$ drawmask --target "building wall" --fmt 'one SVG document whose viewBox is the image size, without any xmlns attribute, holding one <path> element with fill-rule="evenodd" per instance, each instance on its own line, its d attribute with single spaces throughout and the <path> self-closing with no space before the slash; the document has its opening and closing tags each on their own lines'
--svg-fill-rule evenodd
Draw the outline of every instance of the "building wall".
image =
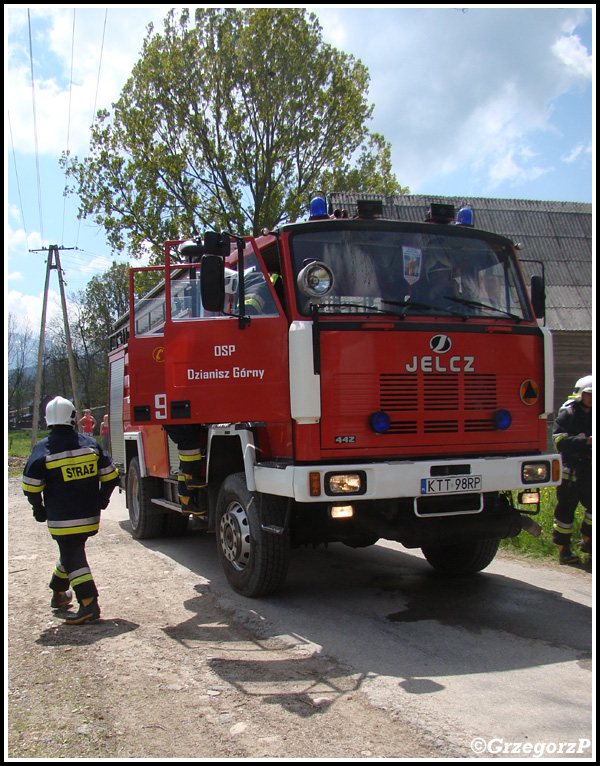
<svg viewBox="0 0 600 766">
<path fill-rule="evenodd" d="M 577 380 L 592 373 L 592 346 L 593 342 L 592 331 L 557 331 L 552 331 L 554 350 L 554 368 L 555 374 L 554 387 L 554 412 L 555 416 L 560 407 L 568 398 L 572 394 L 574 386 Z M 550 448 L 552 445 L 551 437 L 554 418 L 550 418 L 548 422 L 549 442 L 548 442 Z"/>
<path fill-rule="evenodd" d="M 571 332 L 567 331 L 553 331 L 555 380 L 555 409 L 556 411 L 572 392 L 575 382 L 580 378 L 592 373 L 592 331 Z"/>
</svg>

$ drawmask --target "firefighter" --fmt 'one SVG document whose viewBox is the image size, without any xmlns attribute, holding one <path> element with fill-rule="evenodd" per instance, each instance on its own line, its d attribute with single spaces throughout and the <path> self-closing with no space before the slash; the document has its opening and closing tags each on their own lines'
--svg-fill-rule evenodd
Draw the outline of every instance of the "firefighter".
<svg viewBox="0 0 600 766">
<path fill-rule="evenodd" d="M 33 508 L 35 521 L 47 523 L 49 532 L 59 546 L 59 558 L 49 585 L 53 593 L 51 604 L 52 609 L 69 608 L 74 593 L 80 606 L 77 614 L 70 613 L 64 618 L 67 624 L 74 625 L 95 621 L 100 617 L 98 594 L 86 557 L 85 546 L 87 539 L 98 532 L 101 511 L 107 507 L 113 490 L 118 483 L 118 472 L 109 456 L 92 436 L 76 433 L 76 412 L 71 401 L 57 395 L 46 407 L 46 422 L 51 434 L 36 444 L 27 462 L 23 475 L 23 490 Z"/>
<path fill-rule="evenodd" d="M 579 561 L 578 556 L 571 551 L 571 538 L 576 508 L 580 502 L 584 509 L 584 518 L 581 525 L 580 551 L 591 556 L 592 550 L 592 376 L 587 376 L 577 381 L 572 398 L 562 406 L 555 421 L 553 438 L 555 447 L 562 457 L 563 473 L 561 485 L 556 488 L 557 502 L 554 515 L 553 542 L 559 546 L 559 560 L 561 564 L 573 564 Z"/>
<path fill-rule="evenodd" d="M 278 312 L 270 289 L 262 273 L 258 270 L 247 275 L 244 280 L 245 292 L 245 297 L 244 302 L 245 308 L 245 312 L 250 315 L 276 315 Z M 281 279 L 280 275 L 273 272 L 270 276 L 271 283 L 277 292 L 281 283 Z"/>
<path fill-rule="evenodd" d="M 176 445 L 179 459 L 178 482 L 178 495 L 183 511 L 198 516 L 206 516 L 206 509 L 201 509 L 194 501 L 196 490 L 206 486 L 206 480 L 202 477 L 201 426 L 193 424 L 178 424 L 162 426 Z"/>
<path fill-rule="evenodd" d="M 428 284 L 428 295 L 423 297 L 437 308 L 444 310 L 451 310 L 456 308 L 456 303 L 451 299 L 457 295 L 457 285 L 454 276 L 454 271 L 449 258 L 445 255 L 434 254 L 429 260 L 426 269 L 426 276 Z"/>
</svg>

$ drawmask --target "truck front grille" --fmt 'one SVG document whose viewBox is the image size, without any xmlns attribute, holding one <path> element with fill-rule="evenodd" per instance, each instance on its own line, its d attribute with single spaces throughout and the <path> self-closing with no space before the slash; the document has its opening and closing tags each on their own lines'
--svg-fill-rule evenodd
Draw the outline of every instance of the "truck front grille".
<svg viewBox="0 0 600 766">
<path fill-rule="evenodd" d="M 495 375 L 471 374 L 467 375 L 417 373 L 413 374 L 381 374 L 379 382 L 379 407 L 391 415 L 392 423 L 388 433 L 403 434 L 414 434 L 457 433 L 461 430 L 470 432 L 491 431 L 495 429 L 490 417 L 482 417 L 481 411 L 497 409 L 497 384 Z M 421 408 L 425 415 L 423 419 L 415 419 L 414 415 Z M 474 417 L 464 419 L 459 416 L 464 412 L 473 412 Z M 427 417 L 427 413 L 435 413 L 435 417 Z M 480 414 L 477 418 L 475 412 Z"/>
</svg>

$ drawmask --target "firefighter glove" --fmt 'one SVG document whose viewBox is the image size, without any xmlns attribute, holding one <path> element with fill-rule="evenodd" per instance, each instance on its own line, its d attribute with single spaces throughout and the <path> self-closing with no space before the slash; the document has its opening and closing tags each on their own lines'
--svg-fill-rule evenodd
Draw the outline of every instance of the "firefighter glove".
<svg viewBox="0 0 600 766">
<path fill-rule="evenodd" d="M 43 505 L 33 508 L 33 516 L 37 522 L 46 522 L 47 518 L 45 507 Z"/>
</svg>

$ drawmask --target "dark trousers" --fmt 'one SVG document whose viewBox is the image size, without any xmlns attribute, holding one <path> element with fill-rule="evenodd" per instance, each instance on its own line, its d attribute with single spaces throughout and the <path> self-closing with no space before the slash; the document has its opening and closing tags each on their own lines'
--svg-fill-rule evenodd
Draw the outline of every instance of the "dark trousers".
<svg viewBox="0 0 600 766">
<path fill-rule="evenodd" d="M 586 481 L 584 477 L 573 481 L 566 479 L 556 490 L 557 502 L 554 514 L 553 543 L 560 545 L 569 545 L 574 524 L 575 511 L 580 502 L 585 510 L 585 515 L 581 525 L 581 535 L 591 538 L 592 532 L 592 509 L 591 482 Z"/>
<path fill-rule="evenodd" d="M 203 435 L 200 426 L 192 424 L 164 425 L 164 429 L 177 446 L 179 459 L 178 492 L 180 498 L 192 498 L 195 492 L 187 486 L 186 477 L 200 478 L 202 468 L 201 455 L 201 446 Z"/>
<path fill-rule="evenodd" d="M 73 590 L 79 603 L 86 598 L 99 596 L 89 567 L 85 550 L 86 542 L 90 534 L 75 534 L 56 536 L 54 538 L 58 545 L 60 553 L 59 560 L 52 576 L 49 586 L 53 591 L 66 591 L 70 586 Z"/>
</svg>

